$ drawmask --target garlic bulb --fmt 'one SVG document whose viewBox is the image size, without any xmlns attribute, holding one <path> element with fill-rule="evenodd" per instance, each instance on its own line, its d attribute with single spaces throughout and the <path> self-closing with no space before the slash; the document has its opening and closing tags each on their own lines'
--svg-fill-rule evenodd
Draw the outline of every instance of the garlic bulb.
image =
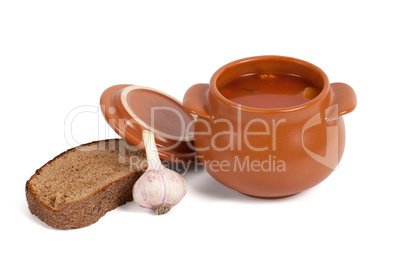
<svg viewBox="0 0 402 275">
<path fill-rule="evenodd" d="M 180 174 L 165 167 L 161 163 L 155 143 L 154 135 L 151 131 L 144 130 L 142 134 L 147 156 L 148 168 L 133 186 L 133 197 L 135 202 L 142 207 L 152 209 L 158 215 L 166 213 L 175 205 L 180 202 L 186 193 L 187 187 L 185 180 Z"/>
</svg>

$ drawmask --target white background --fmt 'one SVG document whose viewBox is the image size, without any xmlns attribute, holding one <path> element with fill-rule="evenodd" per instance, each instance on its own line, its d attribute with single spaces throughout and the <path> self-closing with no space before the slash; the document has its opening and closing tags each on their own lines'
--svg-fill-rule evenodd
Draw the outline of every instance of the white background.
<svg viewBox="0 0 402 275">
<path fill-rule="evenodd" d="M 402 59 L 401 18 L 399 1 L 175 1 L 16 1 L 0 1 L 0 15 L 1 163 L 1 257 L 0 274 L 27 274 L 161 274 L 402 274 L 401 174 L 401 69 Z M 290 56 L 306 60 L 322 68 L 333 82 L 346 82 L 355 89 L 359 104 L 354 112 L 345 116 L 347 139 L 345 154 L 337 170 L 321 184 L 296 196 L 280 200 L 264 200 L 247 197 L 220 185 L 204 172 L 187 174 L 188 193 L 182 202 L 165 215 L 157 216 L 133 203 L 129 203 L 107 214 L 92 226 L 75 230 L 58 230 L 50 228 L 29 213 L 24 191 L 25 183 L 36 170 L 53 157 L 76 144 L 65 137 L 65 119 L 75 108 L 85 106 L 91 111 L 76 117 L 70 131 L 77 144 L 115 136 L 97 111 L 100 94 L 108 87 L 117 84 L 134 84 L 155 87 L 181 100 L 187 88 L 195 83 L 206 82 L 219 67 L 231 61 L 244 57 L 269 54 Z"/>
</svg>

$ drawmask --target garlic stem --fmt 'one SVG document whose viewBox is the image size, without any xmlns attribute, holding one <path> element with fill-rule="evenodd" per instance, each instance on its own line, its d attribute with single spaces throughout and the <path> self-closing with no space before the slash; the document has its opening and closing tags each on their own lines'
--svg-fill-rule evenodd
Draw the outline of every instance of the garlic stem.
<svg viewBox="0 0 402 275">
<path fill-rule="evenodd" d="M 148 165 L 148 169 L 154 169 L 159 170 L 162 166 L 159 156 L 153 132 L 146 130 L 145 129 L 142 133 L 147 159 Z"/>
</svg>

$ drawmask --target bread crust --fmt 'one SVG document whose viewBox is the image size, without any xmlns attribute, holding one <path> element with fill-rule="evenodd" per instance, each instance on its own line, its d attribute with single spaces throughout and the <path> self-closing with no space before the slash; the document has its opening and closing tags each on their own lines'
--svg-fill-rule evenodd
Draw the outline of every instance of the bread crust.
<svg viewBox="0 0 402 275">
<path fill-rule="evenodd" d="M 53 209 L 44 203 L 32 189 L 31 180 L 36 176 L 40 174 L 43 169 L 54 161 L 73 151 L 82 146 L 88 146 L 102 142 L 108 142 L 114 140 L 104 140 L 100 141 L 96 141 L 79 146 L 68 150 L 55 157 L 40 168 L 36 172 L 27 182 L 25 188 L 26 197 L 31 213 L 50 226 L 62 229 L 79 228 L 93 224 L 108 212 L 123 204 L 133 200 L 132 189 L 134 184 L 145 170 L 135 171 L 127 175 L 107 184 L 90 195 L 75 201 L 65 203 L 60 209 Z M 118 139 L 113 141 L 120 141 Z"/>
</svg>

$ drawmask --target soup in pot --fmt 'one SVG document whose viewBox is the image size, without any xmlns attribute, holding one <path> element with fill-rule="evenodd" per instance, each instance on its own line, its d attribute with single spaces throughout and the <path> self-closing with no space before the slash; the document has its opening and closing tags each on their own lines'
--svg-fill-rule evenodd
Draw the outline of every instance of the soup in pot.
<svg viewBox="0 0 402 275">
<path fill-rule="evenodd" d="M 305 79 L 297 75 L 281 73 L 266 73 L 262 74 L 250 74 L 244 75 L 229 81 L 221 85 L 218 89 L 223 96 L 232 101 L 241 105 L 257 108 L 283 108 L 290 107 L 302 104 L 314 98 L 320 93 L 320 89 L 312 83 Z"/>
</svg>

